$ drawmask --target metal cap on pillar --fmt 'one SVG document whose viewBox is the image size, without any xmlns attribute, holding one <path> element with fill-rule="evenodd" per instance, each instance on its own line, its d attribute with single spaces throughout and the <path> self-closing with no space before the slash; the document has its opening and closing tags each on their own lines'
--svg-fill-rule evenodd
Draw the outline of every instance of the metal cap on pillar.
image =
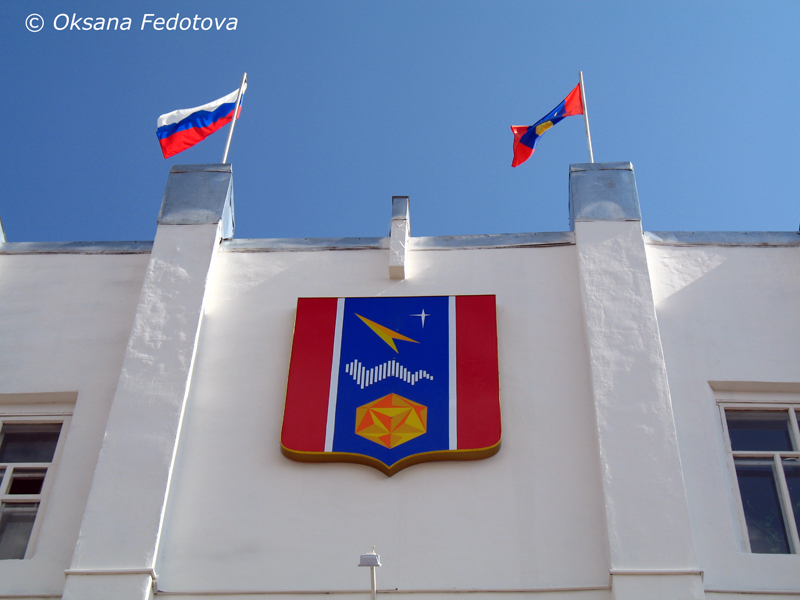
<svg viewBox="0 0 800 600">
<path fill-rule="evenodd" d="M 234 231 L 234 202 L 232 168 L 232 164 L 200 164 L 196 165 L 175 165 L 171 168 L 158 218 L 158 224 L 177 225 L 209 224 L 222 222 L 222 239 L 232 239 Z"/>
<path fill-rule="evenodd" d="M 641 221 L 641 214 L 633 167 L 630 162 L 614 162 L 612 163 L 586 163 L 570 165 L 569 181 L 570 191 L 570 225 L 573 230 L 576 222 L 585 221 Z"/>
<path fill-rule="evenodd" d="M 410 235 L 410 202 L 408 196 L 392 196 L 392 216 L 390 228 L 390 245 L 389 274 L 391 279 L 405 279 L 407 275 L 408 243 Z"/>
</svg>

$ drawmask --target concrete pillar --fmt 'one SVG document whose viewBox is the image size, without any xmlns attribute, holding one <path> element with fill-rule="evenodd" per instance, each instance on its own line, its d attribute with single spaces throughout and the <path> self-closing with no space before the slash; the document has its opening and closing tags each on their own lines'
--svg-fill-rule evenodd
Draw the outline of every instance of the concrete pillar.
<svg viewBox="0 0 800 600">
<path fill-rule="evenodd" d="M 152 597 L 156 559 L 174 461 L 195 358 L 202 318 L 207 281 L 221 239 L 233 234 L 233 191 L 231 165 L 179 165 L 171 168 L 159 216 L 157 232 L 121 370 L 71 567 L 67 571 L 64 600 L 145 600 Z"/>
<path fill-rule="evenodd" d="M 616 600 L 658 600 L 697 599 L 705 596 L 695 552 L 671 399 L 646 258 L 638 196 L 631 163 L 596 163 L 570 165 L 570 213 L 577 248 L 600 450 L 605 508 L 609 533 L 612 594 Z"/>
</svg>

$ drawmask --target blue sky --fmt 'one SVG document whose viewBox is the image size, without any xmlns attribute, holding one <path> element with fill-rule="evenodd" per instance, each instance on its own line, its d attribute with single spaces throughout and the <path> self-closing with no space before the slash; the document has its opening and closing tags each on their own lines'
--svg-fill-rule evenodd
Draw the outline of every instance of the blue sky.
<svg viewBox="0 0 800 600">
<path fill-rule="evenodd" d="M 162 158 L 154 132 L 159 114 L 207 103 L 235 89 L 246 70 L 250 82 L 229 158 L 234 171 L 237 238 L 386 236 L 393 195 L 409 195 L 412 236 L 568 230 L 568 166 L 588 160 L 582 117 L 567 118 L 545 134 L 530 161 L 512 170 L 512 125 L 534 124 L 568 94 L 584 71 L 596 162 L 631 161 L 635 168 L 645 230 L 797 231 L 800 214 L 793 164 L 797 164 L 800 1 L 663 2 L 406 1 L 161 1 L 157 3 L 74 0 L 3 2 L 0 17 L 1 73 L 8 111 L 0 130 L 0 213 L 8 241 L 151 240 L 170 165 L 220 162 L 227 133 L 220 132 L 167 161 Z M 145 15 L 238 19 L 236 31 L 157 31 L 140 25 Z M 132 18 L 131 31 L 55 30 L 57 15 Z M 25 28 L 30 13 L 41 14 L 45 27 L 35 34 Z"/>
</svg>

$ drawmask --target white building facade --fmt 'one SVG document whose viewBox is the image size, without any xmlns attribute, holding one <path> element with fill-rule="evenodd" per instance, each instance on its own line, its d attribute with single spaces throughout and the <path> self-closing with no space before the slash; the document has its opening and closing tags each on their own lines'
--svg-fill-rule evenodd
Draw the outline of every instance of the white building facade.
<svg viewBox="0 0 800 600">
<path fill-rule="evenodd" d="M 375 546 L 383 566 L 378 569 L 378 595 L 417 600 L 485 599 L 771 599 L 800 597 L 800 235 L 793 233 L 643 233 L 633 170 L 629 162 L 570 166 L 570 232 L 411 238 L 407 200 L 395 198 L 390 238 L 233 240 L 233 180 L 230 164 L 172 167 L 153 243 L 0 243 L 0 503 L 0 598 L 144 600 L 166 595 L 185 600 L 367 598 L 371 581 L 357 559 Z M 280 438 L 297 298 L 495 295 L 503 443 L 496 455 L 483 460 L 416 464 L 390 477 L 362 464 L 294 462 L 281 454 Z"/>
</svg>

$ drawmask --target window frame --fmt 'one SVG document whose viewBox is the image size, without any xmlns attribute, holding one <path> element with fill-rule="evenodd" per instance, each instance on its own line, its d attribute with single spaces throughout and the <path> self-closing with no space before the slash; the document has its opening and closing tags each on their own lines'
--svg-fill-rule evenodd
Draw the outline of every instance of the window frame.
<svg viewBox="0 0 800 600">
<path fill-rule="evenodd" d="M 735 459 L 753 459 L 772 460 L 779 502 L 786 529 L 790 554 L 800 555 L 800 531 L 795 518 L 782 460 L 787 458 L 800 460 L 800 425 L 797 420 L 800 410 L 800 394 L 775 394 L 771 393 L 759 394 L 742 393 L 738 394 L 727 393 L 728 399 L 718 399 L 717 403 L 722 427 L 731 486 L 736 500 L 736 510 L 744 553 L 753 553 L 735 463 Z M 787 413 L 789 429 L 794 442 L 794 451 L 733 451 L 728 426 L 726 411 L 777 412 Z"/>
<path fill-rule="evenodd" d="M 22 504 L 34 502 L 38 504 L 34 521 L 28 541 L 24 557 L 20 559 L 5 559 L 0 562 L 5 562 L 9 560 L 28 560 L 34 556 L 39 536 L 47 507 L 65 443 L 66 435 L 71 418 L 71 412 L 54 411 L 50 412 L 27 411 L 23 412 L 18 412 L 11 410 L 7 412 L 0 406 L 0 442 L 5 425 L 61 425 L 52 461 L 48 463 L 0 463 L 0 467 L 3 471 L 0 481 L 0 504 Z M 37 494 L 8 494 L 13 472 L 16 468 L 31 469 L 46 469 L 41 491 Z M 7 467 L 12 464 L 12 468 Z"/>
</svg>

